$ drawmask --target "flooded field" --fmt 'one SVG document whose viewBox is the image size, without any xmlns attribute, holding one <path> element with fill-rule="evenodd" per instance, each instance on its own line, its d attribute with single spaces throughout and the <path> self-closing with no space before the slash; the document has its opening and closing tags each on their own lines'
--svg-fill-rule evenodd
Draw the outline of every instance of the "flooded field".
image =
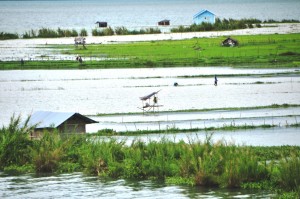
<svg viewBox="0 0 300 199">
<path fill-rule="evenodd" d="M 8 176 L 0 173 L 0 198 L 31 198 L 29 199 L 37 198 L 124 198 L 163 198 L 170 197 L 183 199 L 186 198 L 271 198 L 273 195 L 267 191 L 257 190 L 229 189 L 220 189 L 196 187 L 168 185 L 162 182 L 144 181 L 114 180 L 106 180 L 96 177 L 87 176 L 81 173 L 65 174 L 54 176 L 38 176 L 34 175 Z"/>
<path fill-rule="evenodd" d="M 99 121 L 99 123 L 87 126 L 87 132 L 92 133 L 105 128 L 113 129 L 117 131 L 177 128 L 181 129 L 214 127 L 251 125 L 255 126 L 264 125 L 274 125 L 277 127 L 266 129 L 256 128 L 248 130 L 242 129 L 234 131 L 210 131 L 213 135 L 212 139 L 215 143 L 221 140 L 239 145 L 265 146 L 300 145 L 300 129 L 288 126 L 300 122 L 300 106 L 295 106 L 272 108 L 261 108 L 257 106 L 269 106 L 275 104 L 300 104 L 300 77 L 297 69 L 235 69 L 227 67 L 208 67 L 206 68 L 169 68 L 147 69 L 67 70 L 24 70 L 0 71 L 0 125 L 7 125 L 11 116 L 20 114 L 24 118 L 36 111 L 45 110 L 49 111 L 78 112 Z M 163 198 L 169 197 L 180 198 L 269 198 L 273 196 L 271 192 L 258 190 L 226 189 L 219 189 L 169 185 L 162 182 L 117 180 L 106 180 L 78 173 L 46 176 L 38 176 L 31 174 L 16 176 L 10 176 L 0 172 L 0 198 L 54 198 L 58 197 L 87 198 L 93 197 L 110 198 Z M 204 140 L 208 133 L 203 130 L 198 132 L 169 134 L 154 134 L 134 136 L 120 136 L 116 137 L 130 143 L 135 139 L 149 140 L 170 139 L 175 141 Z M 158 101 L 162 106 L 155 114 L 142 114 L 140 97 L 159 90 Z M 218 86 L 214 86 L 214 75 L 218 77 Z M 249 109 L 229 109 L 227 108 L 250 107 Z M 200 109 L 209 109 L 204 112 Z M 179 86 L 174 86 L 175 81 Z"/>
<path fill-rule="evenodd" d="M 300 94 L 300 77 L 297 69 L 235 69 L 227 67 L 209 67 L 201 68 L 194 67 L 190 68 L 128 69 L 84 70 L 24 70 L 0 71 L 0 105 L 1 113 L 0 118 L 2 126 L 9 122 L 10 117 L 14 114 L 26 117 L 36 111 L 40 110 L 70 112 L 78 112 L 82 114 L 89 115 L 101 123 L 88 127 L 88 132 L 95 132 L 102 128 L 112 128 L 116 130 L 158 129 L 173 126 L 180 128 L 200 128 L 233 124 L 246 124 L 250 125 L 271 124 L 279 125 L 295 123 L 299 120 L 299 108 L 262 110 L 230 111 L 187 112 L 184 110 L 197 109 L 209 109 L 235 107 L 247 107 L 266 106 L 274 104 L 299 104 Z M 163 105 L 158 111 L 172 111 L 168 113 L 157 113 L 153 115 L 125 115 L 130 112 L 140 113 L 142 104 L 139 98 L 150 93 L 161 89 L 158 96 L 159 104 Z M 99 113 L 120 113 L 115 116 L 105 117 L 94 117 Z M 214 86 L 214 74 L 218 77 L 218 86 Z M 177 87 L 173 86 L 176 81 Z M 182 112 L 172 112 L 178 110 Z"/>
<path fill-rule="evenodd" d="M 192 112 L 186 112 L 160 113 L 144 115 L 125 115 L 107 116 L 94 117 L 92 118 L 100 123 L 89 125 L 89 131 L 95 132 L 99 129 L 111 128 L 117 131 L 123 131 L 148 130 L 167 129 L 172 128 L 189 129 L 196 128 L 203 129 L 212 127 L 219 128 L 226 126 L 259 126 L 263 125 L 286 126 L 300 122 L 300 107 L 293 107 L 289 108 L 263 109 L 231 111 L 222 111 L 224 110 L 216 111 Z"/>
<path fill-rule="evenodd" d="M 197 141 L 204 142 L 208 136 L 212 136 L 211 140 L 213 143 L 224 142 L 228 144 L 232 144 L 242 146 L 280 146 L 287 145 L 300 146 L 300 136 L 299 129 L 295 128 L 276 127 L 278 128 L 266 129 L 260 129 L 262 128 L 244 130 L 246 129 L 231 131 L 219 131 L 207 132 L 201 131 L 197 132 L 187 133 L 156 134 L 141 135 L 129 136 L 115 136 L 113 137 L 121 141 L 125 141 L 126 144 L 130 145 L 133 141 L 137 140 L 141 140 L 146 143 L 150 141 L 159 141 L 162 139 L 164 139 L 176 142 L 182 141 L 187 142 L 192 142 Z"/>
</svg>

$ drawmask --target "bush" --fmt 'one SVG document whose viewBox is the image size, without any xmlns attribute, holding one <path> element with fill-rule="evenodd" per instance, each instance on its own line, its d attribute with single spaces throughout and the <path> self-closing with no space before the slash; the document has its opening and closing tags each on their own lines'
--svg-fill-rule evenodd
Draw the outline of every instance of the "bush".
<svg viewBox="0 0 300 199">
<path fill-rule="evenodd" d="M 54 172 L 57 170 L 59 163 L 63 156 L 62 143 L 62 141 L 58 133 L 59 132 L 51 132 L 44 131 L 43 136 L 40 140 L 35 140 L 31 150 L 33 158 L 33 163 L 35 167 L 36 172 L 47 172 L 49 173 Z"/>
<path fill-rule="evenodd" d="M 279 173 L 278 180 L 281 187 L 282 188 L 285 190 L 290 191 L 298 191 L 300 194 L 300 158 L 296 155 L 295 154 L 290 157 L 287 157 L 283 159 L 280 161 L 278 169 L 279 169 Z"/>
<path fill-rule="evenodd" d="M 17 117 L 13 116 L 10 121 L 9 127 L 3 127 L 0 130 L 0 170 L 7 166 L 13 165 L 20 166 L 29 163 L 31 160 L 30 146 L 32 146 L 32 141 L 28 139 L 30 134 L 34 128 L 34 126 L 28 126 L 29 117 L 23 124 L 21 121 L 21 117 L 19 116 Z"/>
<path fill-rule="evenodd" d="M 19 37 L 18 34 L 15 33 L 15 34 L 10 33 L 0 32 L 0 40 L 16 39 L 20 38 Z"/>
<path fill-rule="evenodd" d="M 82 37 L 84 37 L 88 36 L 87 30 L 85 29 L 81 29 L 80 33 L 78 34 Z"/>
</svg>

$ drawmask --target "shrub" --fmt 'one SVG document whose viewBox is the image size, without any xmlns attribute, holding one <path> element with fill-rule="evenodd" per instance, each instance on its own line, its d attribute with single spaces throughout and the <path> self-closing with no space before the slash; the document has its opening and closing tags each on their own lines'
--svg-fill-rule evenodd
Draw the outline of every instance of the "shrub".
<svg viewBox="0 0 300 199">
<path fill-rule="evenodd" d="M 79 34 L 79 35 L 83 37 L 88 36 L 87 30 L 85 29 L 81 29 L 81 30 Z"/>
<path fill-rule="evenodd" d="M 21 121 L 21 116 L 16 117 L 12 116 L 9 123 L 8 127 L 3 127 L 0 130 L 0 169 L 8 166 L 13 165 L 20 166 L 30 162 L 31 158 L 30 149 L 29 147 L 32 145 L 32 141 L 29 140 L 29 135 L 34 128 L 34 126 L 29 126 L 28 122 L 29 118 L 23 123 Z"/>
<path fill-rule="evenodd" d="M 0 32 L 0 40 L 16 39 L 20 38 L 19 37 L 18 34 L 15 33 L 15 34 L 10 33 Z"/>
<path fill-rule="evenodd" d="M 282 188 L 285 190 L 290 191 L 298 191 L 300 194 L 300 159 L 297 155 L 293 154 L 291 157 L 287 157 L 283 159 L 280 161 L 278 166 L 279 172 L 278 180 L 281 187 Z"/>
<path fill-rule="evenodd" d="M 55 172 L 58 167 L 59 163 L 59 162 L 62 158 L 63 154 L 62 147 L 62 142 L 58 132 L 50 132 L 46 131 L 43 133 L 43 137 L 39 140 L 35 140 L 33 145 L 31 149 L 33 157 L 33 163 L 35 167 L 36 172 Z"/>
</svg>

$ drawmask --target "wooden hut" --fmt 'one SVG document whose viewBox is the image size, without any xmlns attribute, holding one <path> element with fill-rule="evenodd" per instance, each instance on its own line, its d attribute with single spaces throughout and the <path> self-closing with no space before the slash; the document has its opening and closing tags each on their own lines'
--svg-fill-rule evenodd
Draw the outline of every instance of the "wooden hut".
<svg viewBox="0 0 300 199">
<path fill-rule="evenodd" d="M 34 130 L 31 134 L 31 138 L 40 138 L 43 134 L 44 130 L 50 131 L 56 130 L 59 132 L 66 134 L 82 134 L 86 133 L 86 124 L 97 123 L 99 123 L 98 122 L 91 119 L 78 113 L 72 112 L 56 112 L 42 111 L 38 111 L 31 115 L 28 125 L 35 125 L 35 129 Z"/>
<path fill-rule="evenodd" d="M 229 37 L 222 42 L 222 46 L 232 47 L 240 45 L 238 44 L 240 43 L 236 40 Z"/>
<path fill-rule="evenodd" d="M 216 15 L 213 13 L 207 10 L 201 10 L 201 11 L 194 15 L 193 18 L 194 23 L 198 25 L 199 24 L 204 23 L 202 22 L 214 24 L 215 22 Z"/>
<path fill-rule="evenodd" d="M 158 25 L 163 26 L 169 26 L 170 24 L 170 20 L 165 19 L 165 20 L 160 21 L 159 20 Z"/>
<path fill-rule="evenodd" d="M 98 24 L 98 27 L 103 28 L 107 27 L 107 22 L 101 22 L 97 21 L 96 24 Z"/>
</svg>

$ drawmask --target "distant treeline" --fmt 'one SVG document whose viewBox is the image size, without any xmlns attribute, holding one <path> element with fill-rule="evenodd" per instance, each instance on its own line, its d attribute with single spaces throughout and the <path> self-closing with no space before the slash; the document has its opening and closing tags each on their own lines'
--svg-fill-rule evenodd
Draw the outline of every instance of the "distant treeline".
<svg viewBox="0 0 300 199">
<path fill-rule="evenodd" d="M 26 39 L 27 38 L 49 38 L 68 37 L 73 37 L 82 36 L 86 36 L 88 35 L 86 29 L 81 29 L 81 31 L 79 32 L 74 29 L 71 30 L 58 28 L 59 29 L 55 30 L 47 28 L 43 28 L 36 31 L 32 30 L 24 33 L 22 38 Z"/>
<path fill-rule="evenodd" d="M 14 39 L 18 39 L 19 38 L 18 34 L 9 33 L 1 32 L 0 33 L 0 40 Z"/>
<path fill-rule="evenodd" d="M 210 23 L 204 22 L 200 24 L 193 24 L 189 26 L 185 27 L 184 26 L 180 26 L 177 28 L 173 28 L 172 27 L 171 32 L 187 32 L 206 31 L 213 31 L 228 30 L 243 29 L 248 28 L 261 27 L 261 21 L 257 19 L 243 19 L 239 20 L 231 19 L 224 19 L 216 18 L 215 22 L 214 24 Z"/>
<path fill-rule="evenodd" d="M 207 31 L 214 31 L 229 30 L 242 29 L 249 28 L 253 28 L 255 27 L 260 28 L 262 23 L 299 23 L 300 21 L 298 20 L 291 20 L 285 19 L 281 21 L 271 20 L 273 19 L 263 21 L 254 18 L 237 20 L 229 18 L 230 19 L 224 19 L 216 18 L 215 23 L 213 24 L 204 22 L 200 24 L 193 24 L 187 27 L 181 26 L 180 27 L 171 29 L 171 32 L 186 32 Z"/>
<path fill-rule="evenodd" d="M 248 28 L 261 27 L 261 23 L 300 23 L 299 20 L 290 19 L 285 19 L 278 21 L 271 19 L 263 21 L 256 19 L 242 19 L 238 20 L 234 19 L 224 19 L 216 18 L 215 24 L 206 23 L 198 24 L 200 25 L 194 24 L 186 27 L 181 25 L 177 28 L 172 28 L 170 32 L 184 32 L 207 31 L 232 30 L 237 29 L 243 29 Z M 24 34 L 20 35 L 16 33 L 12 33 L 0 32 L 0 40 L 15 39 L 21 38 L 25 39 L 30 38 L 52 38 L 67 37 L 88 36 L 88 33 L 86 29 L 82 29 L 78 32 L 77 30 L 73 29 L 64 29 L 58 28 L 57 30 L 53 29 L 46 28 L 42 28 L 38 30 L 34 30 L 26 31 Z M 126 35 L 149 34 L 157 34 L 162 32 L 158 27 L 156 28 L 149 28 L 137 30 L 130 30 L 123 26 L 121 27 L 117 27 L 115 28 L 109 27 L 101 29 L 92 29 L 92 36 L 99 36 L 122 35 Z"/>
<path fill-rule="evenodd" d="M 114 29 L 110 27 L 102 29 L 93 29 L 92 32 L 92 36 L 102 36 L 119 35 L 129 35 L 146 34 L 154 34 L 161 33 L 161 30 L 158 28 L 149 28 L 137 30 L 129 30 L 125 27 L 124 26 L 120 27 L 117 27 Z"/>
</svg>

